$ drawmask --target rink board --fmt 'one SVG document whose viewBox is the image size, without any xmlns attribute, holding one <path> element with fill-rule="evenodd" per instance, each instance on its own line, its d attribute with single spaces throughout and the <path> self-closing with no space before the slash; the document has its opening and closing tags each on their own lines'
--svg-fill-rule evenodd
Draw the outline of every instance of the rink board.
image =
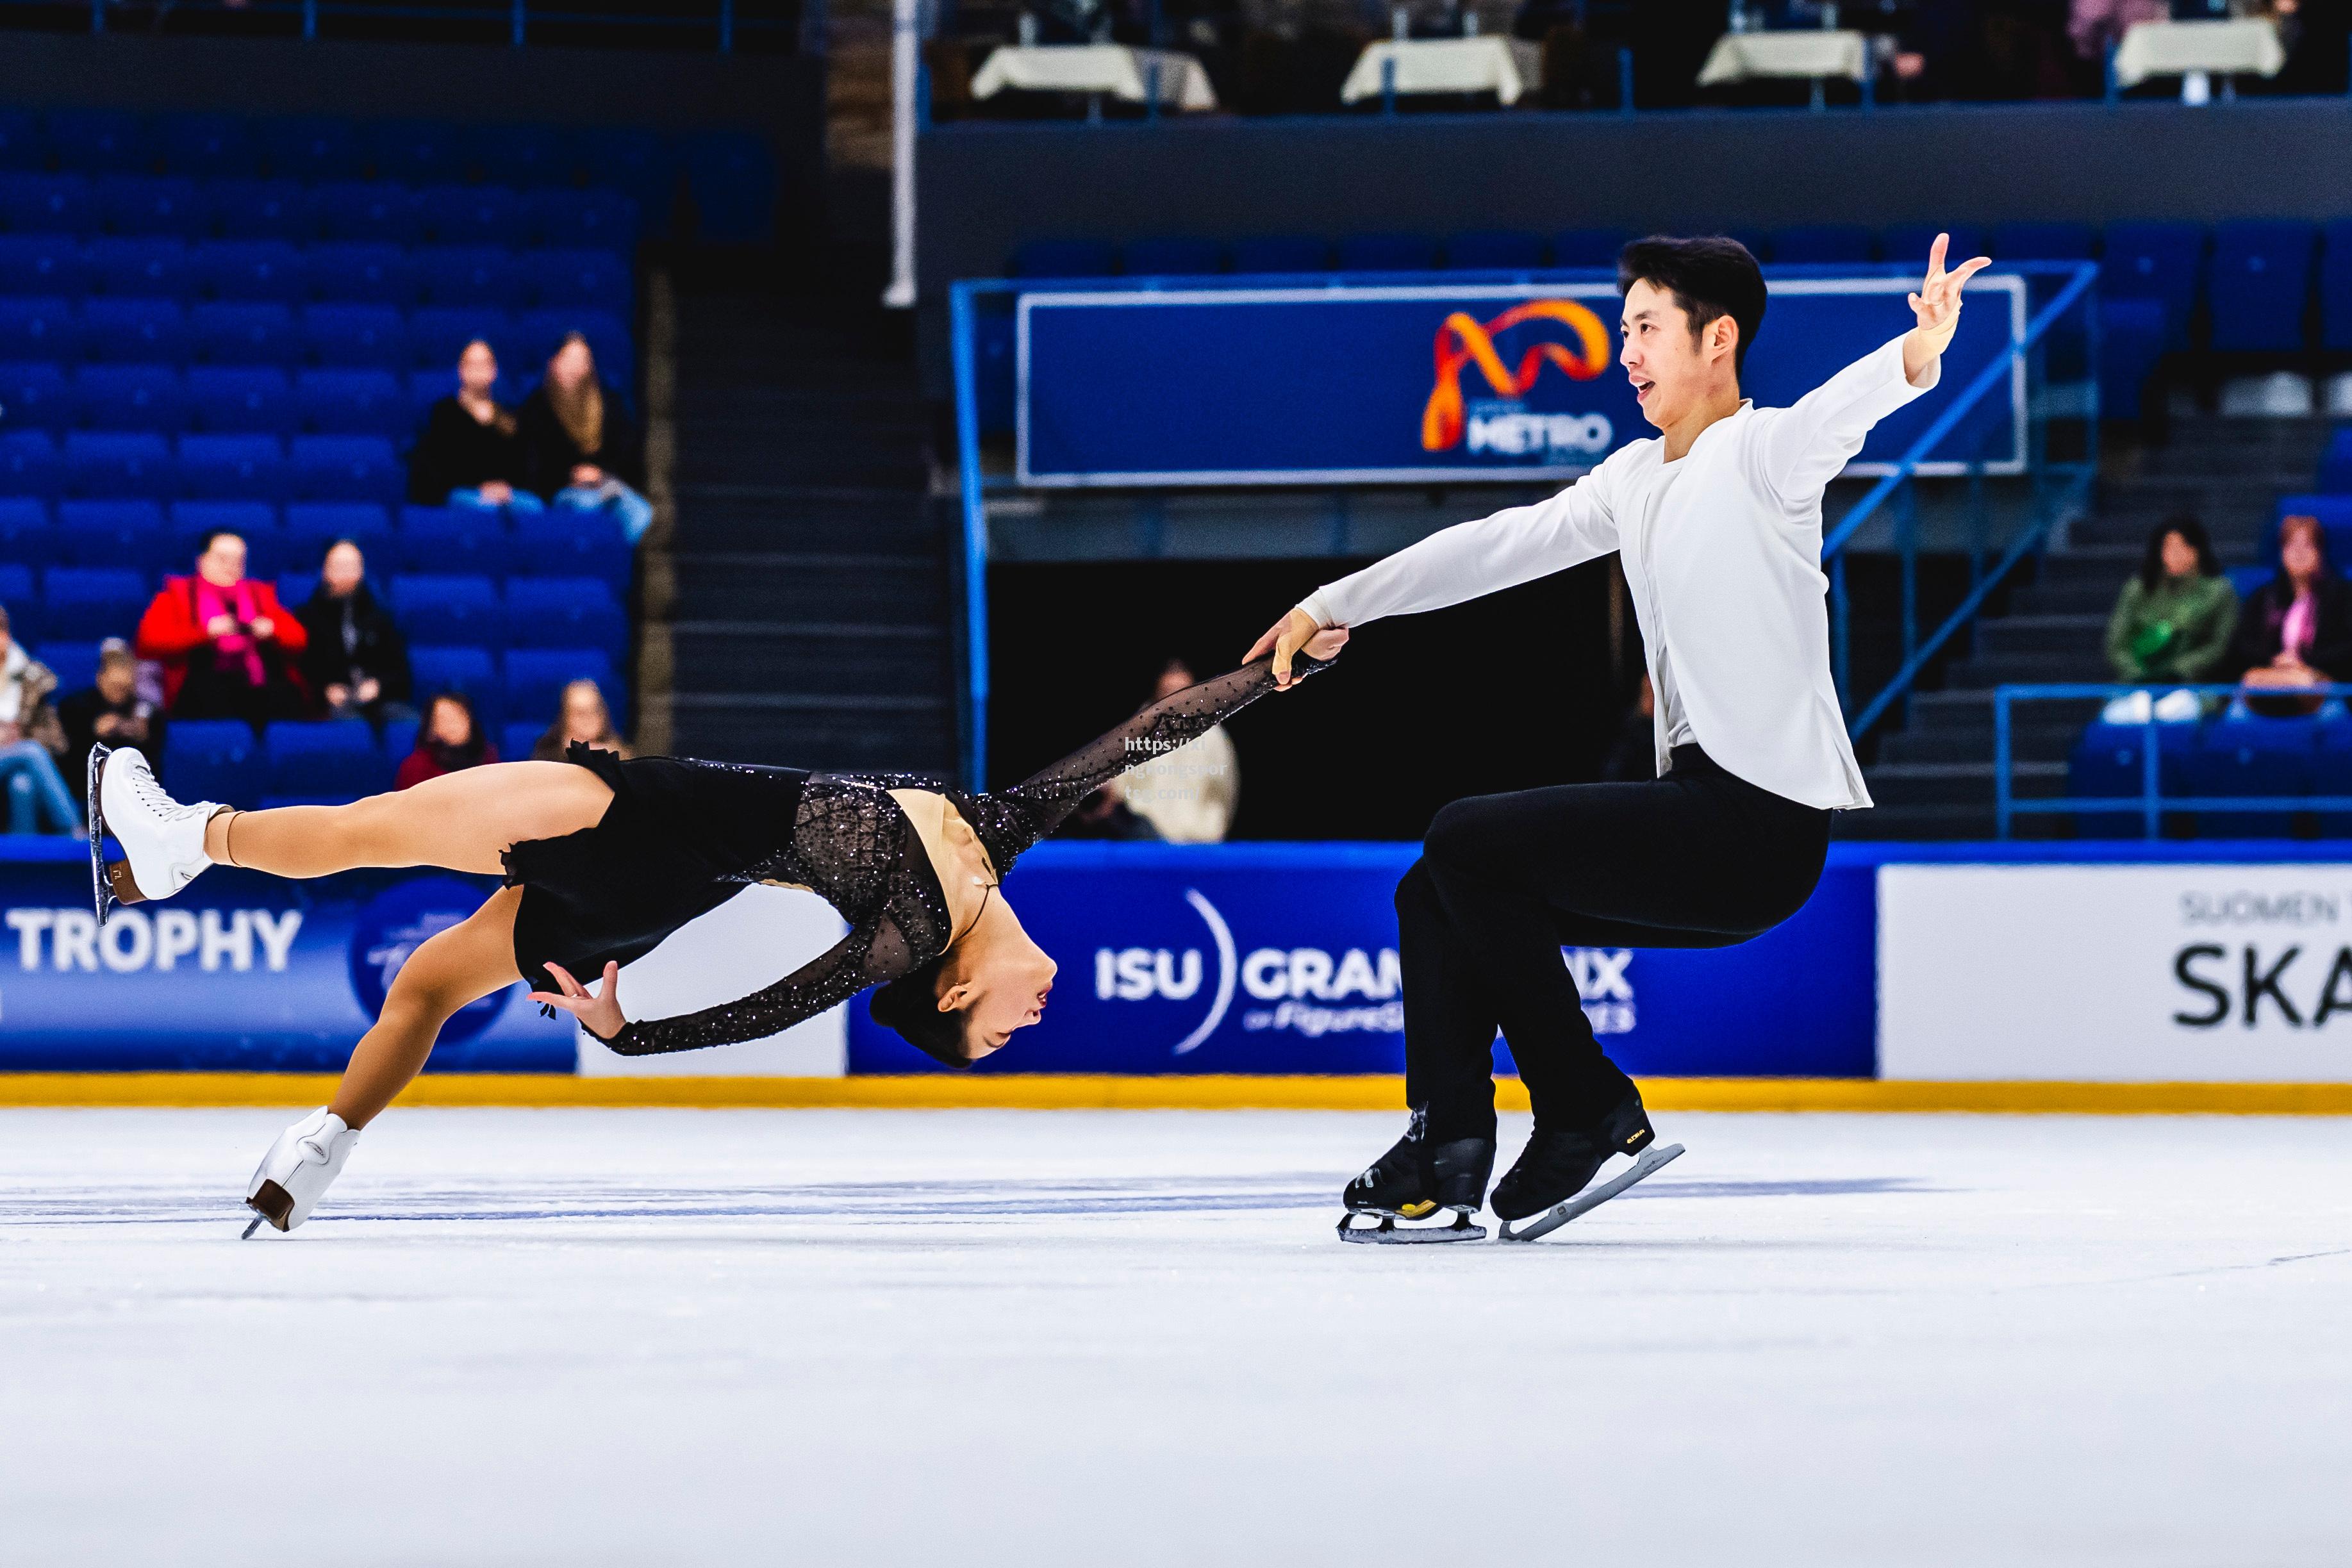
<svg viewBox="0 0 2352 1568">
<path fill-rule="evenodd" d="M 1651 1084 L 1690 1083 L 1694 1106 L 1725 1103 L 1702 1082 L 1781 1080 L 1754 1108 L 2029 1108 L 2013 1102 L 2117 1086 L 2077 1108 L 2341 1109 L 2328 1086 L 2352 1083 L 2352 843 L 2079 844 L 2071 846 L 1835 844 L 1816 894 L 1793 919 L 1757 940 L 1715 950 L 1566 950 L 1595 1031 L 1614 1059 Z M 1346 1104 L 1395 1099 L 1403 1046 L 1392 890 L 1418 847 L 1389 844 L 1186 846 L 1044 843 L 1024 855 L 1005 893 L 1061 967 L 1044 1022 L 968 1073 L 943 1071 L 871 1020 L 861 999 L 772 1040 L 642 1061 L 614 1057 L 509 989 L 456 1019 L 417 1092 L 451 1103 L 541 1103 L 492 1080 L 531 1074 L 559 1103 Z M 295 885 L 224 868 L 175 899 L 94 925 L 79 845 L 16 840 L 0 852 L 0 1073 L 324 1073 L 338 1071 L 407 950 L 476 907 L 492 879 L 371 872 Z M 722 1002 L 788 971 L 834 941 L 841 924 L 808 896 L 753 888 L 624 974 L 624 1000 L 652 1013 Z M 2235 1083 L 2263 1091 L 2239 1107 L 2198 1088 Z M 1875 1079 L 1872 1101 L 1845 1105 L 1837 1084 Z M 71 1103 L 18 1076 L 19 1103 Z"/>
</svg>

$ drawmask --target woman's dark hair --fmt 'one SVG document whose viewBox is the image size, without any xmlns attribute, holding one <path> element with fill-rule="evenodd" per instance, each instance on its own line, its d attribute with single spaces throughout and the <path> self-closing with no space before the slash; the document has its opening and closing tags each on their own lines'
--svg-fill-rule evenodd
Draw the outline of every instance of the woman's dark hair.
<svg viewBox="0 0 2352 1568">
<path fill-rule="evenodd" d="M 1669 292 L 1688 318 L 1694 342 L 1699 341 L 1706 326 L 1727 314 L 1738 328 L 1735 348 L 1735 375 L 1740 371 L 1764 316 L 1768 291 L 1756 259 L 1740 242 L 1721 235 L 1685 238 L 1654 235 L 1629 243 L 1621 253 L 1617 277 L 1622 296 L 1639 281 Z"/>
<path fill-rule="evenodd" d="M 2218 576 L 2222 571 L 2205 527 L 2195 515 L 2183 513 L 2168 517 L 2150 530 L 2138 575 L 2144 591 L 2154 591 L 2164 578 L 2163 546 L 2167 538 L 2178 533 L 2196 553 L 2200 576 Z"/>
<path fill-rule="evenodd" d="M 464 694 L 452 690 L 445 690 L 433 695 L 422 708 L 423 720 L 418 732 L 417 747 L 439 746 L 433 734 L 433 719 L 438 706 L 444 703 L 454 705 L 466 715 L 470 738 L 463 747 L 447 749 L 478 754 L 487 743 L 475 707 Z"/>
<path fill-rule="evenodd" d="M 944 954 L 904 976 L 877 988 L 869 998 L 869 1009 L 875 1020 L 892 1030 L 926 1054 L 951 1068 L 967 1069 L 971 1061 L 965 1055 L 962 1014 L 939 1009 L 937 982 L 948 956 Z"/>
</svg>

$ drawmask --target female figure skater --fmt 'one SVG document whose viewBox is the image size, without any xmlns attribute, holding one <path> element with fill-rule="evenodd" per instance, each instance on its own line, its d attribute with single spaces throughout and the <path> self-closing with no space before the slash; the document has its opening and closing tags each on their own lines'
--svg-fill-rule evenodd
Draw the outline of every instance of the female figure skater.
<svg viewBox="0 0 2352 1568">
<path fill-rule="evenodd" d="M 248 1207 L 282 1231 L 301 1223 L 345 1163 L 361 1132 L 423 1067 L 443 1021 L 471 1002 L 526 977 L 535 1001 L 567 1011 L 618 1052 L 643 1055 L 763 1038 L 878 985 L 874 1015 L 935 1059 L 960 1068 L 1003 1047 L 1016 1030 L 1039 1020 L 1056 967 L 992 890 L 1018 856 L 1108 779 L 1189 741 L 1275 686 L 1266 658 L 1160 700 L 1078 751 L 1009 789 L 974 795 L 914 776 L 816 772 L 656 757 L 630 759 L 575 744 L 562 760 L 489 764 L 342 806 L 254 810 L 173 800 L 137 750 L 92 748 L 93 876 L 100 920 L 113 904 L 169 896 L 215 862 L 301 879 L 362 867 L 435 866 L 465 873 L 504 873 L 505 883 L 471 918 L 426 940 L 399 971 L 378 1020 L 360 1040 L 332 1102 L 286 1130 L 248 1183 Z M 629 1019 L 617 995 L 617 969 L 751 882 L 805 887 L 829 901 L 852 927 L 831 949 L 752 996 L 678 1017 Z M 1305 645 L 1313 670 L 1336 654 L 1348 634 L 1337 628 Z M 111 831 L 127 858 L 108 864 L 97 845 Z M 575 977 L 603 976 L 593 993 Z"/>
</svg>

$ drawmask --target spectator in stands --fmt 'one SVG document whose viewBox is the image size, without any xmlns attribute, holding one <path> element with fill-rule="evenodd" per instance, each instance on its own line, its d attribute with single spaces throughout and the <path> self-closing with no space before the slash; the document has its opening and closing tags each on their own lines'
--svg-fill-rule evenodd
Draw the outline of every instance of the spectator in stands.
<svg viewBox="0 0 2352 1568">
<path fill-rule="evenodd" d="M 1169 842 L 1215 843 L 1226 839 L 1238 793 L 1237 760 L 1232 739 L 1219 724 L 1174 750 L 1145 760 L 1105 787 L 1148 823 Z M 1159 675 L 1151 699 L 1154 704 L 1197 684 L 1198 677 L 1181 659 L 1171 659 Z"/>
<path fill-rule="evenodd" d="M 57 754 L 66 742 L 50 699 L 58 682 L 48 667 L 32 659 L 12 637 L 5 607 L 0 609 L 0 777 L 7 786 L 7 831 L 22 834 L 47 831 L 85 836 L 83 814 L 59 772 Z"/>
<path fill-rule="evenodd" d="M 498 751 L 485 737 L 469 700 L 461 694 L 443 691 L 430 699 L 413 752 L 402 761 L 396 772 L 394 789 L 406 789 L 435 777 L 499 761 Z"/>
<path fill-rule="evenodd" d="M 2172 16 L 2172 0 L 2070 0 L 2068 33 L 2077 53 L 2090 60 L 2103 60 L 2106 48 L 2118 44 L 2130 27 L 2143 22 L 2167 20 Z"/>
<path fill-rule="evenodd" d="M 2110 617 L 2105 638 L 2106 655 L 2117 680 L 2138 685 L 2201 683 L 2217 678 L 2227 657 L 2238 618 L 2237 595 L 2217 561 L 2207 532 L 2199 519 L 2183 514 L 2166 520 L 2151 531 L 2141 567 L 2125 582 Z M 2155 702 L 2158 718 L 2194 718 L 2200 709 L 2192 694 L 2175 692 L 2159 700 L 2139 693 L 2138 703 Z M 2146 722 L 2146 715 L 2135 708 L 2128 715 L 2109 714 L 2116 722 Z"/>
<path fill-rule="evenodd" d="M 324 553 L 318 588 L 298 614 L 309 641 L 300 660 L 304 681 L 329 718 L 360 716 L 379 727 L 387 719 L 410 717 L 411 672 L 404 638 L 366 580 L 363 553 L 353 540 L 336 539 Z"/>
<path fill-rule="evenodd" d="M 2280 526 L 2278 574 L 2250 596 L 2239 619 L 2229 661 L 2249 691 L 2273 690 L 2352 680 L 2352 589 L 2326 559 L 2325 536 L 2315 517 L 2290 516 Z M 2249 698 L 2246 705 L 2256 713 L 2279 716 L 2316 711 L 2324 699 L 2313 696 Z"/>
<path fill-rule="evenodd" d="M 499 369 L 488 342 L 478 339 L 466 345 L 457 362 L 459 391 L 433 403 L 410 460 L 409 499 L 418 505 L 504 509 L 535 513 L 544 509 L 541 497 L 520 486 L 524 471 L 516 413 L 496 402 L 493 393 Z"/>
<path fill-rule="evenodd" d="M 607 703 L 594 680 L 583 679 L 569 682 L 562 695 L 556 717 L 533 747 L 532 758 L 541 760 L 562 760 L 569 745 L 576 743 L 629 758 L 635 754 L 614 729 Z"/>
<path fill-rule="evenodd" d="M 549 361 L 544 381 L 522 403 L 518 418 L 528 486 L 557 508 L 601 512 L 615 517 L 634 546 L 652 525 L 652 507 L 644 496 L 643 440 L 628 417 L 618 392 L 600 380 L 591 349 L 581 333 L 569 333 Z"/>
<path fill-rule="evenodd" d="M 1053 834 L 1061 839 L 1143 841 L 1156 841 L 1160 837 L 1151 822 L 1133 811 L 1107 787 L 1091 792 Z"/>
<path fill-rule="evenodd" d="M 136 747 L 152 760 L 161 757 L 164 725 L 161 706 L 139 691 L 139 662 L 129 643 L 116 637 L 101 643 L 94 686 L 68 695 L 58 705 L 67 758 L 87 758 L 94 744 Z M 72 777 L 82 778 L 82 772 L 68 769 Z"/>
<path fill-rule="evenodd" d="M 303 624 L 279 604 L 272 585 L 246 578 L 247 542 L 231 529 L 210 529 L 205 536 L 193 576 L 168 578 L 139 623 L 137 653 L 164 665 L 165 708 L 174 717 L 239 717 L 259 727 L 270 720 L 298 717 L 307 703 L 294 664 L 308 643 Z"/>
</svg>

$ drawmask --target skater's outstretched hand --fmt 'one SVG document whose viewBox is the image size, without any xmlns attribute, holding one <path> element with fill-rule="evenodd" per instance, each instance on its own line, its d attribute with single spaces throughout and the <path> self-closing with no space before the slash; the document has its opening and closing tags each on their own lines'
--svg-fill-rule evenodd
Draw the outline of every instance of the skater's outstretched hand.
<svg viewBox="0 0 2352 1568">
<path fill-rule="evenodd" d="M 1918 324 L 1904 339 L 1904 366 L 1906 379 L 1914 382 L 1948 347 L 1956 331 L 1966 280 L 1990 263 L 1990 258 L 1979 256 L 1948 273 L 1944 267 L 1949 235 L 1940 233 L 1932 244 L 1925 279 L 1919 291 L 1910 294 L 1907 299 Z"/>
<path fill-rule="evenodd" d="M 1317 661 L 1329 661 L 1345 644 L 1349 634 L 1346 626 L 1321 627 L 1305 612 L 1294 608 L 1256 641 L 1240 661 L 1246 665 L 1271 650 L 1275 655 L 1272 669 L 1279 691 L 1292 685 L 1291 660 L 1302 650 Z"/>
<path fill-rule="evenodd" d="M 545 966 L 561 988 L 561 994 L 532 991 L 530 1000 L 570 1011 L 589 1032 L 608 1042 L 627 1025 L 617 1002 L 617 962 L 606 963 L 599 993 L 592 996 L 565 968 L 551 962 Z"/>
</svg>

